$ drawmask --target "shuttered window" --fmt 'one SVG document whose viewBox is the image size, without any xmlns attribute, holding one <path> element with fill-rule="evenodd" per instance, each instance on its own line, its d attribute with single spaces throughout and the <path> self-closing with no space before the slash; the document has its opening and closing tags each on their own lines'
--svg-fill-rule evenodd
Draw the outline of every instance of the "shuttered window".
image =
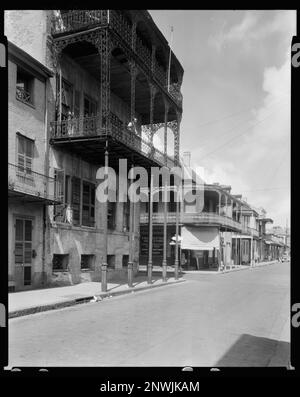
<svg viewBox="0 0 300 397">
<path fill-rule="evenodd" d="M 72 194 L 71 201 L 73 212 L 73 224 L 77 226 L 80 222 L 80 212 L 81 192 L 81 182 L 80 178 L 76 177 L 72 177 Z"/>
<path fill-rule="evenodd" d="M 30 264 L 32 256 L 32 220 L 16 219 L 15 228 L 15 264 Z"/>
<path fill-rule="evenodd" d="M 32 173 L 32 164 L 33 156 L 34 142 L 30 139 L 18 134 L 17 136 L 18 156 L 17 160 L 18 164 L 18 170 L 23 173 L 30 174 Z"/>
<path fill-rule="evenodd" d="M 54 196 L 61 201 L 64 202 L 65 185 L 64 178 L 65 180 L 64 170 L 62 169 L 54 169 Z M 65 206 L 64 204 L 54 205 L 54 220 L 57 222 L 64 222 L 66 221 L 65 210 Z"/>
<path fill-rule="evenodd" d="M 94 226 L 95 214 L 95 185 L 91 183 L 83 181 L 83 185 L 82 204 L 82 225 L 89 226 Z"/>
</svg>

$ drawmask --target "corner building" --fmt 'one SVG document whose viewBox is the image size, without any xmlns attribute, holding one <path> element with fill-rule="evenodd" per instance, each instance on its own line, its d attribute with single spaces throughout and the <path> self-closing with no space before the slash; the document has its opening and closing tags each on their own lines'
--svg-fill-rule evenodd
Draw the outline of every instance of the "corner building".
<svg viewBox="0 0 300 397">
<path fill-rule="evenodd" d="M 48 81 L 45 107 L 46 119 L 45 145 L 48 153 L 43 165 L 54 182 L 55 193 L 61 199 L 47 207 L 45 226 L 49 236 L 45 240 L 44 285 L 67 285 L 88 281 L 101 281 L 101 264 L 107 265 L 107 280 L 126 278 L 128 263 L 133 263 L 134 274 L 138 271 L 139 249 L 139 203 L 117 202 L 100 203 L 96 198 L 96 192 L 99 181 L 96 177 L 99 167 L 108 166 L 114 169 L 118 179 L 123 179 L 133 165 L 147 168 L 150 181 L 150 167 L 173 167 L 179 162 L 180 124 L 182 113 L 182 96 L 180 91 L 183 75 L 183 68 L 172 52 L 170 72 L 168 74 L 169 48 L 168 43 L 153 21 L 149 13 L 143 10 L 47 10 L 5 11 L 5 32 L 9 40 L 50 70 L 54 74 Z M 163 128 L 165 132 L 164 148 L 161 152 L 153 144 L 154 133 Z M 166 133 L 168 128 L 174 135 L 174 154 L 167 155 Z M 127 159 L 127 169 L 119 175 L 119 159 Z"/>
</svg>

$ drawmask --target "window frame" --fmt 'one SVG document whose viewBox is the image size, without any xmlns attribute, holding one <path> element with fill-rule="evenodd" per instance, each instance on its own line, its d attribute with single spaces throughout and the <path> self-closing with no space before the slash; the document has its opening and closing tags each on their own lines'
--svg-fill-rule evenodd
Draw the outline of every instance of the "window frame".
<svg viewBox="0 0 300 397">
<path fill-rule="evenodd" d="M 91 227 L 95 227 L 95 204 L 96 188 L 96 184 L 85 179 L 81 179 L 82 183 L 81 198 L 81 226 Z M 83 199 L 84 191 L 84 184 L 88 186 L 89 186 L 89 201 L 88 203 L 84 203 Z M 88 224 L 84 224 L 83 208 L 84 206 L 88 207 L 89 217 Z M 91 214 L 93 209 L 93 217 Z"/>
<path fill-rule="evenodd" d="M 21 102 L 32 107 L 35 107 L 35 81 L 36 77 L 31 73 L 24 68 L 18 65 L 17 64 L 16 77 L 16 99 Z M 25 93 L 29 95 L 29 99 L 27 100 L 23 99 L 18 95 L 18 91 L 19 89 L 23 90 Z M 24 77 L 24 88 L 22 88 L 18 87 L 18 80 L 21 76 Z"/>
<path fill-rule="evenodd" d="M 17 171 L 18 175 L 29 177 L 33 178 L 33 171 L 34 149 L 34 140 L 31 139 L 18 132 L 16 134 L 17 143 L 16 148 L 17 146 L 16 157 L 16 162 L 18 170 Z M 20 152 L 21 142 L 22 140 L 23 142 L 23 153 Z M 23 165 L 20 165 L 20 158 L 23 158 Z M 30 157 L 28 154 L 28 147 L 31 147 L 29 151 L 31 155 Z M 31 166 L 27 166 L 28 163 Z"/>
<path fill-rule="evenodd" d="M 83 116 L 86 117 L 96 117 L 98 113 L 98 101 L 94 99 L 90 96 L 85 93 L 84 92 L 83 99 Z M 89 111 L 87 114 L 85 111 L 85 103 L 86 99 L 89 103 Z M 95 106 L 95 114 L 90 112 L 91 108 L 91 105 Z"/>
</svg>

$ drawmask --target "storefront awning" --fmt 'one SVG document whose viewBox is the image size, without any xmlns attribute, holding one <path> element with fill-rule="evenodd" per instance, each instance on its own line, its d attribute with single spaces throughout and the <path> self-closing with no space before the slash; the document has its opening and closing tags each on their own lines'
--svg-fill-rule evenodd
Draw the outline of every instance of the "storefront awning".
<svg viewBox="0 0 300 397">
<path fill-rule="evenodd" d="M 182 227 L 181 232 L 182 241 L 181 242 L 181 249 L 198 250 L 213 250 L 214 248 L 219 249 L 220 247 L 219 230 L 215 227 Z"/>
</svg>

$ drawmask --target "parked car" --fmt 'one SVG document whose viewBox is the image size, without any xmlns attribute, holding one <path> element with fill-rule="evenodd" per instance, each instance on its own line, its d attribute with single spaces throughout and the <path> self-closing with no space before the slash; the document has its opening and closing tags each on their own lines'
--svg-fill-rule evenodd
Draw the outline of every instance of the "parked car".
<svg viewBox="0 0 300 397">
<path fill-rule="evenodd" d="M 282 259 L 283 262 L 289 261 L 290 259 L 289 255 L 287 254 L 283 254 Z"/>
</svg>

